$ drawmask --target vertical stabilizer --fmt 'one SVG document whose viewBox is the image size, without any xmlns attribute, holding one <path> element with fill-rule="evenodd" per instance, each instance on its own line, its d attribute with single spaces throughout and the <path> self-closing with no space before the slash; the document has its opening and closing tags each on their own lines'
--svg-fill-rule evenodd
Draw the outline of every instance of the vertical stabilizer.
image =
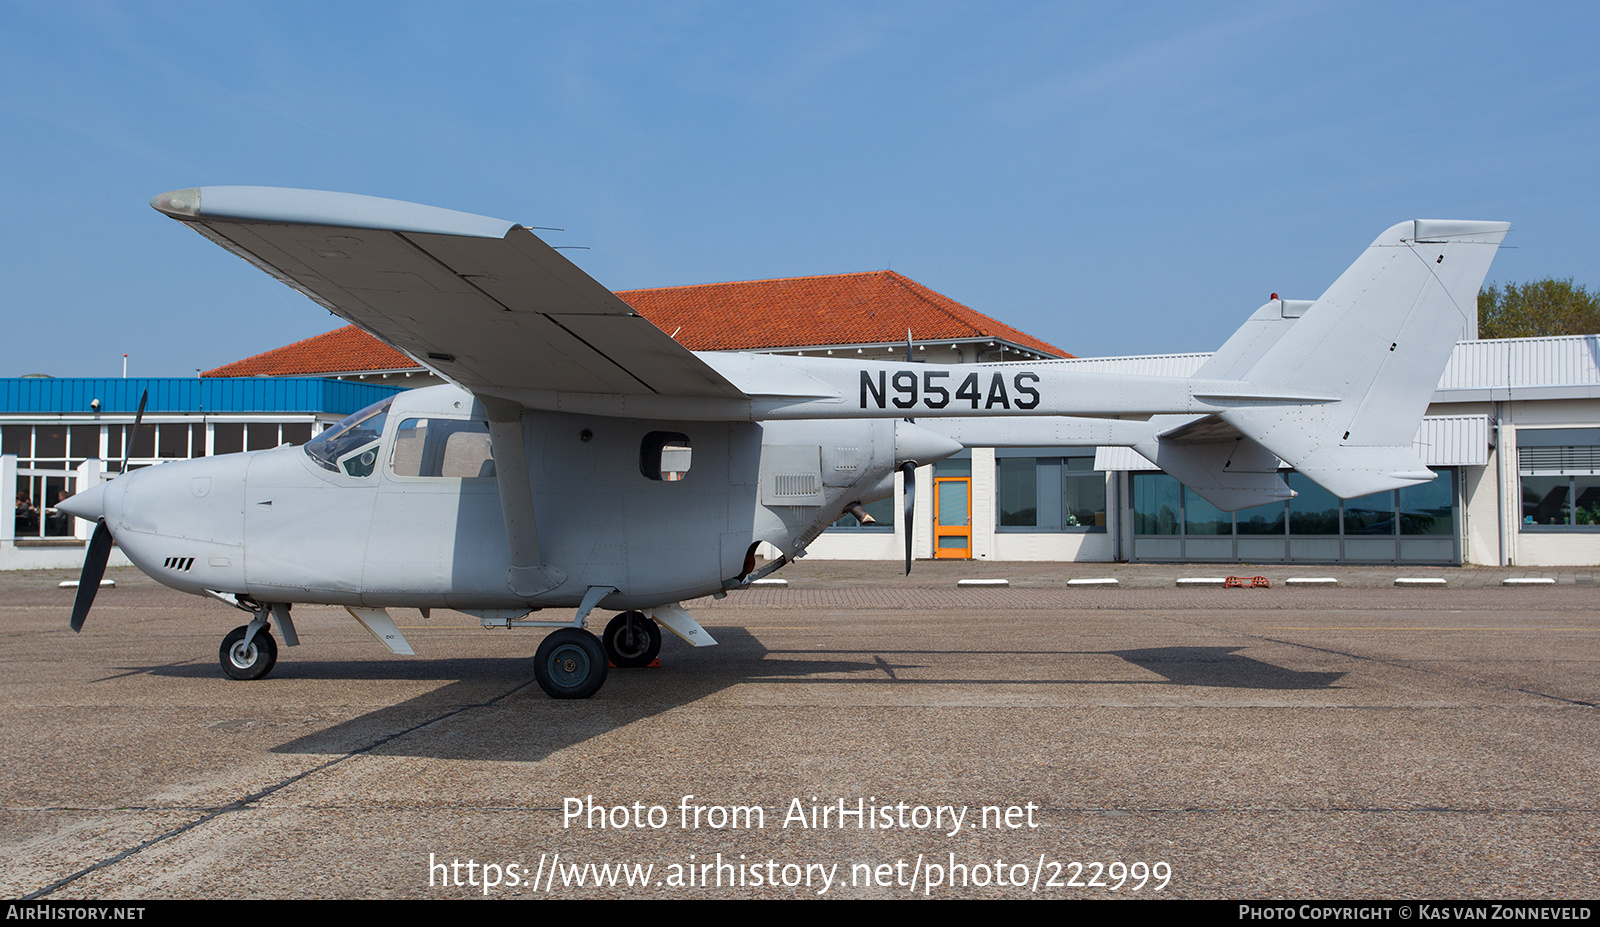
<svg viewBox="0 0 1600 927">
<path fill-rule="evenodd" d="M 1220 412 L 1221 419 L 1344 499 L 1432 479 L 1432 475 L 1412 450 L 1412 441 L 1445 365 L 1475 310 L 1477 294 L 1509 223 L 1453 220 L 1412 220 L 1389 228 L 1239 377 L 1257 389 L 1340 397 L 1337 401 L 1312 404 L 1243 405 Z"/>
</svg>

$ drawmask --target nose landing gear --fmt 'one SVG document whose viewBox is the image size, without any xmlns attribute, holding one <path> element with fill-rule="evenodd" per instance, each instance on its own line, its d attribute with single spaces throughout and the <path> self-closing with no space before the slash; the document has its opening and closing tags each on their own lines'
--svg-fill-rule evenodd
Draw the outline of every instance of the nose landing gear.
<svg viewBox="0 0 1600 927">
<path fill-rule="evenodd" d="M 254 680 L 266 676 L 274 666 L 277 658 L 277 644 L 271 633 L 265 627 L 261 628 L 246 642 L 249 626 L 240 626 L 224 637 L 219 652 L 219 660 L 224 673 L 233 679 L 242 680 Z"/>
<path fill-rule="evenodd" d="M 253 680 L 265 677 L 274 667 L 277 657 L 277 644 L 268 627 L 269 618 L 275 618 L 288 646 L 298 646 L 298 638 L 286 603 L 259 604 L 247 599 L 243 601 L 234 596 L 213 593 L 234 606 L 253 613 L 254 617 L 249 624 L 236 628 L 225 636 L 219 649 L 219 662 L 224 673 L 231 678 L 238 680 Z"/>
</svg>

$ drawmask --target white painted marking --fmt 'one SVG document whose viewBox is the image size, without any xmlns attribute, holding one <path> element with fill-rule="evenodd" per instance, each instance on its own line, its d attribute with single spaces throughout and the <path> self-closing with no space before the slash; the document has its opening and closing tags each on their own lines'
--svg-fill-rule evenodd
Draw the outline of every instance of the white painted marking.
<svg viewBox="0 0 1600 927">
<path fill-rule="evenodd" d="M 1068 585 L 1118 585 L 1119 581 L 1115 578 L 1083 578 L 1081 579 L 1072 579 L 1068 580 Z"/>
<path fill-rule="evenodd" d="M 1507 577 L 1502 580 L 1502 585 L 1554 585 L 1557 581 L 1553 578 L 1527 577 Z"/>
<path fill-rule="evenodd" d="M 1331 577 L 1291 577 L 1283 581 L 1287 585 L 1338 585 L 1338 579 Z"/>
<path fill-rule="evenodd" d="M 961 587 L 1009 586 L 1009 579 L 962 579 L 958 580 L 956 586 Z"/>
<path fill-rule="evenodd" d="M 762 578 L 751 581 L 751 585 L 756 586 L 764 585 L 767 586 L 788 586 L 788 580 L 781 578 Z"/>
<path fill-rule="evenodd" d="M 1227 582 L 1225 577 L 1183 577 L 1175 580 L 1175 585 L 1180 586 L 1203 585 L 1223 585 Z"/>
<path fill-rule="evenodd" d="M 1447 581 L 1442 578 L 1417 578 L 1397 577 L 1394 581 L 1394 585 L 1446 585 Z"/>
<path fill-rule="evenodd" d="M 58 584 L 58 588 L 76 588 L 80 585 L 80 581 L 74 580 L 62 581 Z M 99 583 L 99 587 L 115 587 L 115 581 L 110 579 L 102 579 Z"/>
</svg>

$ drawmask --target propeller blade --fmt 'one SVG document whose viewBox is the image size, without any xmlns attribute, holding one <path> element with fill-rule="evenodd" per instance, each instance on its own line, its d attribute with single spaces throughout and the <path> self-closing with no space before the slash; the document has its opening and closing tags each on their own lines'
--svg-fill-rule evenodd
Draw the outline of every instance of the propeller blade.
<svg viewBox="0 0 1600 927">
<path fill-rule="evenodd" d="M 906 360 L 908 364 L 914 362 L 912 331 L 909 327 L 907 330 L 907 343 Z M 916 419 L 908 417 L 904 420 L 910 423 L 914 423 Z"/>
<path fill-rule="evenodd" d="M 905 543 L 905 574 L 909 575 L 911 569 L 912 555 L 912 542 L 915 490 L 915 474 L 916 464 L 910 460 L 902 464 L 901 469 L 904 476 L 904 508 L 903 519 Z"/>
<path fill-rule="evenodd" d="M 105 571 L 112 543 L 112 535 L 104 520 L 99 520 L 87 549 L 70 623 L 71 628 L 76 632 L 81 630 L 94 600 Z"/>
<path fill-rule="evenodd" d="M 131 456 L 132 448 L 142 421 L 148 397 L 148 389 L 142 391 L 134 422 L 131 429 L 125 435 L 124 455 L 118 470 L 118 474 L 125 473 L 128 460 Z"/>
</svg>

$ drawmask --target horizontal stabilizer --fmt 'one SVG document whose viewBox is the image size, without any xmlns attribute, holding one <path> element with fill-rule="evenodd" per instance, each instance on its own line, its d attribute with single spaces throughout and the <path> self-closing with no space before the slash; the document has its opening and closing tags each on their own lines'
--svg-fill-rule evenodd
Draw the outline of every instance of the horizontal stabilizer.
<svg viewBox="0 0 1600 927">
<path fill-rule="evenodd" d="M 1185 424 L 1132 445 L 1136 451 L 1187 486 L 1220 510 L 1231 511 L 1288 499 L 1295 495 L 1280 476 L 1278 457 L 1215 416 L 1195 420 L 1161 415 L 1149 423 L 1158 428 L 1176 418 Z"/>
<path fill-rule="evenodd" d="M 1413 446 L 1402 447 L 1333 447 L 1320 449 L 1308 459 L 1297 464 L 1296 469 L 1341 498 L 1347 499 L 1428 482 L 1436 476 L 1417 455 Z"/>
</svg>

